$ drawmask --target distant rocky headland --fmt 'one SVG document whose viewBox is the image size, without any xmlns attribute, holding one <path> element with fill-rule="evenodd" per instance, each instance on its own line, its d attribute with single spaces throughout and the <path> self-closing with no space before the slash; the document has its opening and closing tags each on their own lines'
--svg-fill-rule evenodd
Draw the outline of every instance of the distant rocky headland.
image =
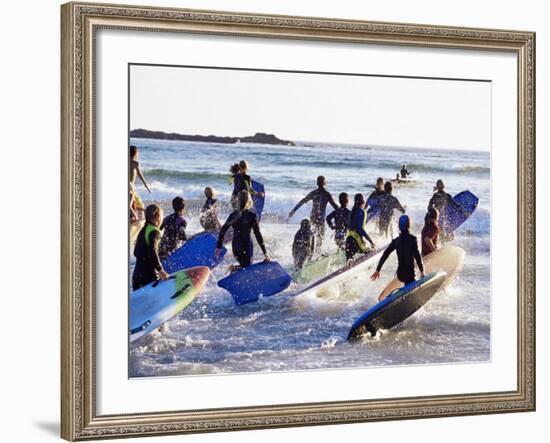
<svg viewBox="0 0 550 443">
<path fill-rule="evenodd" d="M 252 136 L 238 137 L 224 137 L 212 135 L 205 136 L 201 135 L 189 135 L 174 133 L 168 133 L 160 131 L 152 131 L 144 129 L 136 129 L 130 131 L 130 137 L 137 138 L 159 139 L 168 140 L 191 141 L 197 142 L 218 143 L 232 144 L 243 143 L 252 143 L 278 145 L 295 146 L 294 142 L 286 140 L 282 140 L 272 134 L 258 133 Z"/>
</svg>

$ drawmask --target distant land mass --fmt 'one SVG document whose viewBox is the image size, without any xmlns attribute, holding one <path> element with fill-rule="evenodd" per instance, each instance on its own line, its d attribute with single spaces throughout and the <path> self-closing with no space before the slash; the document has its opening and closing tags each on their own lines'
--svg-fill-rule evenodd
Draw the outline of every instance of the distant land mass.
<svg viewBox="0 0 550 443">
<path fill-rule="evenodd" d="M 217 143 L 231 144 L 242 143 L 252 143 L 278 145 L 295 146 L 294 142 L 286 140 L 282 140 L 272 134 L 258 133 L 252 136 L 238 137 L 224 137 L 212 135 L 205 136 L 201 135 L 189 135 L 174 133 L 168 133 L 161 131 L 152 131 L 144 129 L 136 129 L 130 131 L 130 137 L 137 138 L 143 138 L 171 140 Z"/>
</svg>

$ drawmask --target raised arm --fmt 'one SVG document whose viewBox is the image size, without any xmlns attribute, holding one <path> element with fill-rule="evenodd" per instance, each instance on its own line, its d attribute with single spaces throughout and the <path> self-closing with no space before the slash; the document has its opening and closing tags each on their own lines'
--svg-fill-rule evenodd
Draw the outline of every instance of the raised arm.
<svg viewBox="0 0 550 443">
<path fill-rule="evenodd" d="M 313 191 L 308 194 L 301 200 L 298 203 L 290 212 L 289 214 L 289 218 L 293 216 L 296 211 L 303 205 L 313 199 L 313 196 L 315 191 Z"/>
</svg>

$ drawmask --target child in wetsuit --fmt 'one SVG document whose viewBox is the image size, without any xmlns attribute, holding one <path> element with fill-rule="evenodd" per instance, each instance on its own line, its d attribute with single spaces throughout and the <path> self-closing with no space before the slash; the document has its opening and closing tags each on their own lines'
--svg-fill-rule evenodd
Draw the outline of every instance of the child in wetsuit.
<svg viewBox="0 0 550 443">
<path fill-rule="evenodd" d="M 218 203 L 216 197 L 216 190 L 210 187 L 206 187 L 204 190 L 206 200 L 200 212 L 200 216 L 199 220 L 201 225 L 205 231 L 210 232 L 216 232 L 220 230 L 221 226 L 218 218 L 219 214 L 219 210 Z"/>
<path fill-rule="evenodd" d="M 439 230 L 438 226 L 439 216 L 439 211 L 435 207 L 431 207 L 425 217 L 425 224 L 421 232 L 421 252 L 422 256 L 426 255 L 437 250 L 438 248 L 438 244 Z"/>
<path fill-rule="evenodd" d="M 253 252 L 253 245 L 251 237 L 251 231 L 253 231 L 257 241 L 265 257 L 266 262 L 269 258 L 259 226 L 259 223 L 255 212 L 251 210 L 252 206 L 252 201 L 250 195 L 247 190 L 241 190 L 237 196 L 237 209 L 230 214 L 227 220 L 220 230 L 215 255 L 219 257 L 226 232 L 231 227 L 233 228 L 232 251 L 240 266 L 232 270 L 246 268 L 252 264 Z"/>
<path fill-rule="evenodd" d="M 316 234 L 316 249 L 319 250 L 321 248 L 325 231 L 324 223 L 325 223 L 327 205 L 330 204 L 334 209 L 338 209 L 338 208 L 330 192 L 326 190 L 327 181 L 324 176 L 317 176 L 317 188 L 305 196 L 289 213 L 289 218 L 291 218 L 298 209 L 307 202 L 312 201 L 312 206 L 310 215 L 310 219 L 314 233 Z"/>
<path fill-rule="evenodd" d="M 396 197 L 392 195 L 393 187 L 392 182 L 386 182 L 384 186 L 384 194 L 381 195 L 378 200 L 380 210 L 379 211 L 379 230 L 381 235 L 388 236 L 391 223 L 393 219 L 394 211 L 395 209 L 405 214 L 405 210 L 404 208 Z"/>
<path fill-rule="evenodd" d="M 451 195 L 446 192 L 443 180 L 438 179 L 434 188 L 434 193 L 428 204 L 428 210 L 433 207 L 438 210 L 439 214 L 438 226 L 440 231 L 440 236 L 445 240 L 452 240 L 454 236 L 452 233 L 447 233 L 446 230 L 447 208 L 452 207 L 462 212 L 461 206 L 455 202 Z"/>
<path fill-rule="evenodd" d="M 348 229 L 348 233 L 345 244 L 346 259 L 349 260 L 353 259 L 354 255 L 358 253 L 367 253 L 368 251 L 365 241 L 366 240 L 370 243 L 373 249 L 375 248 L 375 244 L 365 230 L 367 215 L 365 209 L 365 199 L 362 193 L 357 193 L 354 198 L 354 206 L 350 214 Z"/>
<path fill-rule="evenodd" d="M 386 249 L 380 259 L 375 272 L 372 274 L 371 279 L 376 281 L 380 276 L 380 272 L 386 260 L 393 251 L 396 251 L 398 259 L 397 278 L 406 285 L 415 281 L 415 275 L 414 262 L 416 262 L 423 278 L 424 274 L 424 268 L 421 256 L 418 247 L 417 238 L 410 234 L 410 218 L 406 215 L 402 215 L 399 220 L 400 235 L 394 239 Z"/>
<path fill-rule="evenodd" d="M 246 160 L 242 160 L 237 164 L 231 165 L 230 171 L 232 175 L 233 185 L 234 186 L 231 198 L 232 206 L 235 210 L 237 207 L 237 197 L 239 193 L 244 190 L 248 191 L 250 195 L 258 195 L 259 197 L 263 197 L 265 193 L 257 193 L 253 190 L 252 185 L 252 178 L 248 175 L 249 165 Z"/>
<path fill-rule="evenodd" d="M 344 250 L 348 226 L 349 218 L 351 211 L 347 207 L 349 201 L 349 197 L 347 193 L 344 192 L 339 194 L 339 198 L 340 208 L 336 209 L 325 218 L 329 228 L 335 231 L 334 235 L 336 244 L 339 250 Z"/>
<path fill-rule="evenodd" d="M 183 218 L 183 214 L 185 207 L 185 202 L 183 198 L 178 196 L 172 200 L 173 213 L 165 217 L 159 229 L 164 232 L 163 233 L 159 248 L 159 256 L 162 261 L 177 249 L 182 246 L 187 239 L 186 233 L 187 221 Z"/>
<path fill-rule="evenodd" d="M 311 222 L 307 219 L 302 219 L 300 229 L 295 233 L 292 250 L 295 268 L 298 270 L 302 269 L 305 262 L 311 260 L 314 250 L 315 243 L 314 234 L 311 228 Z"/>
<path fill-rule="evenodd" d="M 162 209 L 156 204 L 150 204 L 145 210 L 145 224 L 138 235 L 134 252 L 136 259 L 136 263 L 132 277 L 132 289 L 136 290 L 159 279 L 165 280 L 169 278 L 169 274 L 164 271 L 158 254 L 159 244 L 161 240 L 161 232 L 159 229 L 162 221 L 163 213 Z"/>
</svg>

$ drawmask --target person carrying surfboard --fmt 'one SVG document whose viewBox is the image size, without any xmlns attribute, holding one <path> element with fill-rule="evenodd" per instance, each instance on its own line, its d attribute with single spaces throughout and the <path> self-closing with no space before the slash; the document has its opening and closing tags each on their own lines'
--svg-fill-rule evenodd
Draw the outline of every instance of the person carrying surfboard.
<svg viewBox="0 0 550 443">
<path fill-rule="evenodd" d="M 405 209 L 396 197 L 392 195 L 393 189 L 393 184 L 389 181 L 384 184 L 384 194 L 381 195 L 378 200 L 379 208 L 379 222 L 378 220 L 380 234 L 389 237 L 389 230 L 394 214 L 394 210 L 397 210 L 405 214 Z"/>
<path fill-rule="evenodd" d="M 310 201 L 312 202 L 310 217 L 312 228 L 316 236 L 315 242 L 316 246 L 316 250 L 320 250 L 322 245 L 325 231 L 325 222 L 327 205 L 330 204 L 334 209 L 338 208 L 330 192 L 326 190 L 327 182 L 326 178 L 323 176 L 317 176 L 317 188 L 309 193 L 301 200 L 296 205 L 289 213 L 288 217 L 291 218 L 301 206 Z"/>
<path fill-rule="evenodd" d="M 315 239 L 314 234 L 311 228 L 311 223 L 309 219 L 302 219 L 300 229 L 295 233 L 292 249 L 292 253 L 296 270 L 301 270 L 305 262 L 310 260 L 313 255 L 315 247 Z"/>
<path fill-rule="evenodd" d="M 365 210 L 365 199 L 363 193 L 357 193 L 354 198 L 354 205 L 350 214 L 348 229 L 349 227 L 345 245 L 346 260 L 352 260 L 357 253 L 365 253 L 370 252 L 364 240 L 367 240 L 371 245 L 374 250 L 375 244 L 365 230 L 365 227 L 367 219 L 367 214 Z"/>
<path fill-rule="evenodd" d="M 145 224 L 138 235 L 134 252 L 136 259 L 136 264 L 132 276 L 132 287 L 134 291 L 142 287 L 159 279 L 164 280 L 169 279 L 169 274 L 165 272 L 158 254 L 159 244 L 161 240 L 161 232 L 159 228 L 163 218 L 163 212 L 161 207 L 155 204 L 151 204 L 145 208 Z"/>
<path fill-rule="evenodd" d="M 186 231 L 187 221 L 183 218 L 183 214 L 185 207 L 185 202 L 183 198 L 177 195 L 172 201 L 173 213 L 165 217 L 159 229 L 164 232 L 159 246 L 159 256 L 162 261 L 177 249 L 182 246 L 187 239 Z"/>
<path fill-rule="evenodd" d="M 247 190 L 241 190 L 236 197 L 237 209 L 231 213 L 221 229 L 219 234 L 215 252 L 216 258 L 221 254 L 224 238 L 226 233 L 229 228 L 233 227 L 232 251 L 240 266 L 232 270 L 246 268 L 252 264 L 253 252 L 253 245 L 251 237 L 251 231 L 253 231 L 257 241 L 265 257 L 265 261 L 270 261 L 260 229 L 258 219 L 256 214 L 252 209 L 252 200 L 250 194 Z"/>
<path fill-rule="evenodd" d="M 343 192 L 339 194 L 340 208 L 336 209 L 326 217 L 326 222 L 331 229 L 335 231 L 334 236 L 337 247 L 340 251 L 345 248 L 345 244 L 349 221 L 349 217 L 352 212 L 347 208 L 349 201 L 349 197 L 347 193 Z"/>
<path fill-rule="evenodd" d="M 398 258 L 397 279 L 406 285 L 415 281 L 415 271 L 414 264 L 415 260 L 421 273 L 421 277 L 424 277 L 424 265 L 418 247 L 417 238 L 409 232 L 411 222 L 410 217 L 406 215 L 402 215 L 399 220 L 400 235 L 394 239 L 392 241 L 385 250 L 380 259 L 375 272 L 371 276 L 371 280 L 377 280 L 380 276 L 381 269 L 389 256 L 395 250 Z"/>
<path fill-rule="evenodd" d="M 431 207 L 428 211 L 425 217 L 425 224 L 421 232 L 421 253 L 423 257 L 428 254 L 437 250 L 438 248 L 439 226 L 438 228 L 439 218 L 439 211 L 435 207 Z"/>
<path fill-rule="evenodd" d="M 438 224 L 441 238 L 449 241 L 453 239 L 455 235 L 446 232 L 447 208 L 452 207 L 459 211 L 463 211 L 460 205 L 456 203 L 451 195 L 445 191 L 445 185 L 442 179 L 438 179 L 433 189 L 434 193 L 430 199 L 428 206 L 428 210 L 433 207 L 439 211 L 439 220 Z"/>
<path fill-rule="evenodd" d="M 233 190 L 231 198 L 232 205 L 235 210 L 237 206 L 237 197 L 239 193 L 243 190 L 247 191 L 252 195 L 256 195 L 259 197 L 264 197 L 264 193 L 258 193 L 253 190 L 251 177 L 248 175 L 249 165 L 246 160 L 242 160 L 237 164 L 231 165 L 230 171 L 232 174 L 233 186 Z"/>
</svg>

